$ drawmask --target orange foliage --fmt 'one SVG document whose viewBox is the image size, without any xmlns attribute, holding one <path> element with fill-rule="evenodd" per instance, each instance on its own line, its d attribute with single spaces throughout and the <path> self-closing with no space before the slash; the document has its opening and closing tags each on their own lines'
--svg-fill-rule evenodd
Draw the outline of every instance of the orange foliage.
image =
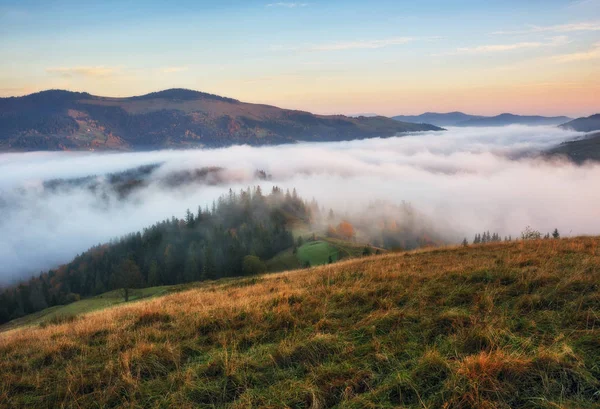
<svg viewBox="0 0 600 409">
<path fill-rule="evenodd" d="M 355 231 L 353 226 L 350 222 L 346 221 L 342 221 L 338 226 L 337 231 L 339 235 L 346 239 L 352 239 L 355 235 Z"/>
</svg>

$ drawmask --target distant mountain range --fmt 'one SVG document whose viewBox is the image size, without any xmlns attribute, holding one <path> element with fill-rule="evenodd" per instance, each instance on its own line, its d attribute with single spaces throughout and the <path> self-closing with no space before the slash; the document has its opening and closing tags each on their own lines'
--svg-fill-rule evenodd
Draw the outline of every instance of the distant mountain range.
<svg viewBox="0 0 600 409">
<path fill-rule="evenodd" d="M 392 117 L 392 119 L 405 122 L 414 123 L 426 123 L 438 126 L 459 126 L 460 123 L 473 119 L 483 118 L 480 116 L 471 115 L 460 112 L 441 113 L 427 112 L 423 114 L 414 116 L 405 116 L 401 115 Z"/>
<path fill-rule="evenodd" d="M 495 116 L 479 116 L 467 114 L 461 112 L 439 113 L 428 112 L 423 114 L 415 116 L 394 116 L 393 119 L 400 121 L 412 123 L 427 123 L 439 126 L 483 127 L 515 125 L 515 124 L 532 126 L 547 125 L 559 125 L 573 119 L 565 116 L 550 117 L 538 116 L 524 116 L 505 113 Z"/>
<path fill-rule="evenodd" d="M 282 109 L 272 106 L 246 103 L 233 99 L 185 89 L 171 89 L 141 96 L 125 98 L 114 98 L 94 96 L 88 93 L 51 90 L 20 97 L 0 98 L 0 151 L 109 149 L 126 150 L 139 150 L 169 148 L 218 147 L 239 144 L 262 145 L 289 143 L 300 141 L 335 141 L 379 137 L 388 137 L 408 132 L 439 130 L 443 128 L 432 125 L 399 122 L 382 116 L 353 118 L 340 115 L 329 116 L 317 115 L 301 111 Z"/>
<path fill-rule="evenodd" d="M 590 132 L 600 130 L 600 114 L 595 114 L 588 117 L 579 118 L 563 124 L 560 127 L 565 129 L 578 131 L 581 132 Z"/>
</svg>

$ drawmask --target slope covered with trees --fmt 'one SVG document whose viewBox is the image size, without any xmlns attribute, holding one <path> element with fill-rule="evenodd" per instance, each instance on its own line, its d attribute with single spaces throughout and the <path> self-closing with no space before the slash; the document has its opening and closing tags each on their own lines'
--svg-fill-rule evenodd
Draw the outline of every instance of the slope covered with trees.
<svg viewBox="0 0 600 409">
<path fill-rule="evenodd" d="M 576 163 L 582 164 L 587 161 L 600 161 L 600 132 L 597 132 L 587 135 L 583 138 L 572 141 L 565 142 L 549 150 L 546 154 L 546 156 L 565 156 Z"/>
<path fill-rule="evenodd" d="M 55 305 L 66 304 L 84 297 L 100 294 L 109 290 L 124 289 L 128 298 L 127 289 L 181 283 L 264 272 L 263 262 L 284 250 L 294 246 L 294 239 L 289 228 L 290 219 L 310 222 L 311 210 L 296 194 L 285 193 L 275 187 L 269 195 L 263 195 L 259 186 L 219 198 L 209 210 L 200 208 L 195 212 L 188 211 L 184 219 L 173 218 L 156 224 L 144 230 L 93 248 L 77 257 L 71 262 L 55 270 L 51 270 L 25 283 L 5 289 L 0 295 L 0 323 Z"/>
<path fill-rule="evenodd" d="M 339 115 L 331 116 L 316 115 L 306 112 L 282 109 L 271 106 L 245 103 L 233 99 L 185 89 L 171 89 L 136 97 L 124 98 L 97 97 L 89 94 L 55 90 L 45 91 L 21 97 L 0 98 L 0 151 L 95 149 L 139 150 L 169 148 L 218 147 L 239 144 L 262 145 L 289 143 L 300 141 L 329 141 L 348 140 L 375 137 L 387 137 L 409 132 L 442 129 L 432 125 L 401 123 L 385 117 L 353 118 Z"/>
<path fill-rule="evenodd" d="M 569 130 L 573 130 L 581 132 L 591 132 L 600 130 L 600 114 L 595 114 L 588 117 L 581 117 L 563 124 L 559 127 Z"/>
<path fill-rule="evenodd" d="M 192 212 L 188 210 L 183 218 L 172 217 L 145 229 L 94 247 L 76 257 L 70 262 L 24 282 L 0 290 L 0 324 L 53 306 L 67 304 L 112 290 L 123 289 L 125 299 L 129 298 L 130 289 L 183 283 L 313 266 L 388 250 L 405 250 L 445 244 L 449 241 L 442 226 L 432 223 L 408 202 L 397 205 L 384 202 L 373 202 L 362 212 L 351 214 L 337 214 L 331 209 L 327 211 L 314 200 L 304 201 L 294 190 L 285 192 L 275 187 L 265 196 L 259 186 L 236 192 L 231 191 L 214 202 L 210 209 L 200 207 Z M 107 175 L 99 183 L 95 177 L 47 181 L 47 189 L 90 189 L 97 196 L 98 204 L 103 205 L 105 194 L 116 195 L 124 201 L 131 192 L 144 187 L 148 172 L 153 172 L 158 164 Z M 160 181 L 172 186 L 203 181 L 209 175 L 216 178 L 221 168 L 203 168 L 190 173 L 166 173 Z M 268 179 L 269 175 L 257 170 L 257 179 Z"/>
</svg>

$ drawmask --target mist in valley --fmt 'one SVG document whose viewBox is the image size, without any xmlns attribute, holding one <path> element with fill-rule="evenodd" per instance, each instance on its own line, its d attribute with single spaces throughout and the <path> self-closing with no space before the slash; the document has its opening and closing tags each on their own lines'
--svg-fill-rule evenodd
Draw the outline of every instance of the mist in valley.
<svg viewBox="0 0 600 409">
<path fill-rule="evenodd" d="M 333 209 L 338 218 L 345 217 L 362 225 L 377 225 L 378 220 L 407 218 L 405 209 L 410 208 L 411 222 L 435 232 L 439 241 L 458 244 L 465 237 L 472 240 L 474 234 L 486 230 L 516 237 L 528 225 L 544 233 L 558 228 L 563 236 L 600 233 L 600 190 L 596 188 L 600 175 L 600 163 L 578 166 L 559 158 L 545 158 L 539 153 L 562 142 L 579 137 L 578 133 L 547 127 L 510 126 L 503 128 L 451 128 L 445 132 L 430 132 L 383 139 L 261 147 L 236 146 L 225 149 L 101 154 L 77 152 L 12 153 L 0 155 L 0 285 L 58 266 L 92 246 L 141 229 L 173 215 L 182 217 L 187 209 L 209 206 L 221 195 L 259 184 L 265 193 L 275 186 L 296 191 L 305 201 L 314 199 L 326 210 Z M 135 184 L 120 176 L 124 172 L 134 172 Z"/>
</svg>

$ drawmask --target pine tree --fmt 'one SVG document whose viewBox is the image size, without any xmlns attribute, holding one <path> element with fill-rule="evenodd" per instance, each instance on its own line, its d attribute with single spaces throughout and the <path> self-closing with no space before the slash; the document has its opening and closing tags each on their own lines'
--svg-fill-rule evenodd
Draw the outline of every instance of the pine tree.
<svg viewBox="0 0 600 409">
<path fill-rule="evenodd" d="M 160 276 L 158 263 L 154 260 L 150 263 L 150 265 L 148 275 L 148 285 L 152 287 L 152 286 L 156 286 L 160 285 Z"/>
<path fill-rule="evenodd" d="M 555 228 L 552 234 L 552 236 L 554 239 L 558 239 L 560 238 L 560 234 L 557 228 Z"/>
<path fill-rule="evenodd" d="M 191 228 L 192 227 L 194 226 L 194 214 L 189 210 L 191 209 L 187 209 L 185 218 L 186 226 Z"/>
<path fill-rule="evenodd" d="M 462 243 L 463 246 L 466 247 L 467 247 L 469 243 L 468 242 L 466 238 L 465 237 Z"/>
</svg>

